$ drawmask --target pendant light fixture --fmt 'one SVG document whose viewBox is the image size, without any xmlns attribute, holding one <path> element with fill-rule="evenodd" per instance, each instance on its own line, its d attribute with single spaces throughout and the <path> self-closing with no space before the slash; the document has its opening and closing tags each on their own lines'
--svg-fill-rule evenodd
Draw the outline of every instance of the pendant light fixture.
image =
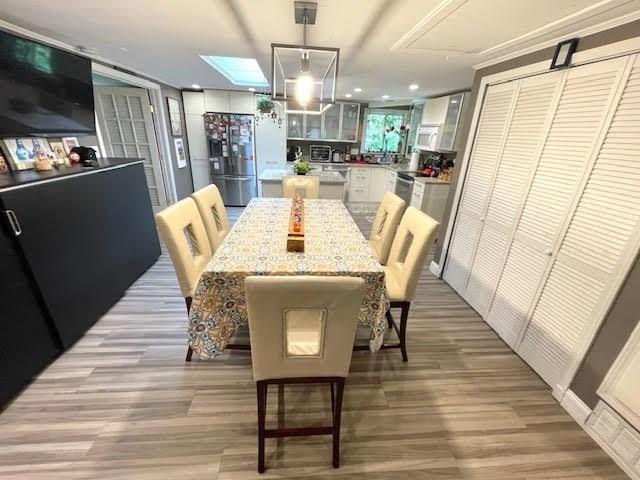
<svg viewBox="0 0 640 480">
<path fill-rule="evenodd" d="M 296 113 L 319 114 L 331 106 L 335 99 L 337 84 L 339 49 L 335 48 L 311 46 L 307 45 L 307 25 L 315 25 L 317 10 L 317 2 L 294 1 L 295 23 L 303 26 L 303 41 L 301 45 L 272 44 L 272 99 L 283 101 L 286 113 Z"/>
</svg>

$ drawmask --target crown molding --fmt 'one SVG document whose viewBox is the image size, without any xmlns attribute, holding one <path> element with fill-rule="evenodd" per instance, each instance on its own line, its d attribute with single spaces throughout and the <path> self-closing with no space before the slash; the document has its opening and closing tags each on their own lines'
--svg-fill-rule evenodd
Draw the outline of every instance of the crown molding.
<svg viewBox="0 0 640 480">
<path fill-rule="evenodd" d="M 86 52 L 80 52 L 75 46 L 32 31 L 1 19 L 0 20 L 0 29 L 10 33 L 13 33 L 47 45 L 61 49 L 92 60 L 102 64 L 124 70 L 141 77 L 165 84 L 174 88 L 181 90 L 182 88 L 172 83 L 160 78 L 158 78 L 136 69 L 120 63 L 103 56 Z"/>
<path fill-rule="evenodd" d="M 527 47 L 477 64 L 473 66 L 473 70 L 478 70 L 529 54 L 555 45 L 564 40 L 576 37 L 582 37 L 591 35 L 602 32 L 633 21 L 640 19 L 640 10 L 638 10 L 600 23 L 595 25 L 574 31 L 537 44 L 533 46 Z"/>
</svg>

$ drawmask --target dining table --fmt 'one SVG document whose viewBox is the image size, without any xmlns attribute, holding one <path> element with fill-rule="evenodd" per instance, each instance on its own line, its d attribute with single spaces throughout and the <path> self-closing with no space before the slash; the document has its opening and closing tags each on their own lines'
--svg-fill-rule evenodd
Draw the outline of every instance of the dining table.
<svg viewBox="0 0 640 480">
<path fill-rule="evenodd" d="M 353 276 L 363 278 L 365 285 L 365 293 L 360 309 L 358 323 L 370 329 L 369 349 L 374 352 L 381 348 L 387 323 L 385 316 L 389 303 L 386 293 L 384 268 L 377 260 L 370 242 L 364 237 L 342 200 L 304 199 L 304 252 L 287 252 L 287 241 L 292 205 L 291 198 L 254 198 L 249 203 L 212 257 L 201 276 L 193 298 L 189 315 L 188 341 L 195 354 L 202 359 L 211 359 L 220 354 L 240 327 L 248 325 L 244 281 L 248 276 L 261 275 L 283 276 L 288 275 Z"/>
</svg>

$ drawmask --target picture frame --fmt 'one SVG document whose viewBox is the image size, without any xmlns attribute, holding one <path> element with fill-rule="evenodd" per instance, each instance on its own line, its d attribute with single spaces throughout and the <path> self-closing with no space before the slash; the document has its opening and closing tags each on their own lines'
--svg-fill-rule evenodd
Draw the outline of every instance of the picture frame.
<svg viewBox="0 0 640 480">
<path fill-rule="evenodd" d="M 183 136 L 182 118 L 180 108 L 180 104 L 179 100 L 171 97 L 167 97 L 168 112 L 171 131 L 172 136 Z"/>
<path fill-rule="evenodd" d="M 34 168 L 35 161 L 40 153 L 44 153 L 50 158 L 55 158 L 47 140 L 43 138 L 35 137 L 26 137 L 24 138 L 9 138 L 3 139 L 3 149 L 7 155 L 6 159 L 9 163 L 12 170 L 17 171 L 26 170 Z"/>
<path fill-rule="evenodd" d="M 0 174 L 6 173 L 10 172 L 8 163 L 6 160 L 2 151 L 0 151 Z"/>
<path fill-rule="evenodd" d="M 77 138 L 78 137 L 63 137 L 61 140 L 63 144 L 65 152 L 66 152 L 67 156 L 70 154 L 72 148 L 80 146 L 79 142 Z"/>
<path fill-rule="evenodd" d="M 550 68 L 551 70 L 556 69 L 565 68 L 570 66 L 572 57 L 577 48 L 579 38 L 573 38 L 559 43 L 556 47 Z"/>
<path fill-rule="evenodd" d="M 174 138 L 174 145 L 176 154 L 177 164 L 178 168 L 185 168 L 187 164 L 185 150 L 184 146 L 184 142 L 182 138 Z"/>
<path fill-rule="evenodd" d="M 64 144 L 60 138 L 55 139 L 49 139 L 49 145 L 51 149 L 57 163 L 66 165 L 70 165 L 69 159 L 64 147 Z"/>
</svg>

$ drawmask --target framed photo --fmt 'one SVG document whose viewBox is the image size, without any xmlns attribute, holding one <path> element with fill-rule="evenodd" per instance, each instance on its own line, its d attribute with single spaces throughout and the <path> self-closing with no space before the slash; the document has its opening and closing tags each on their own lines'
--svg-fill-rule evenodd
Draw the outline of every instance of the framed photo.
<svg viewBox="0 0 640 480">
<path fill-rule="evenodd" d="M 178 168 L 182 168 L 186 167 L 187 162 L 186 161 L 186 156 L 182 137 L 174 139 L 174 143 L 176 154 Z"/>
<path fill-rule="evenodd" d="M 168 110 L 172 136 L 179 136 L 183 135 L 182 121 L 180 109 L 180 103 L 176 98 L 167 97 Z"/>
<path fill-rule="evenodd" d="M 16 171 L 29 169 L 33 168 L 35 161 L 40 154 L 44 153 L 50 158 L 54 158 L 53 153 L 46 139 L 42 138 L 16 138 L 14 139 L 3 139 L 4 150 L 8 156 L 8 160 L 12 169 Z"/>
<path fill-rule="evenodd" d="M 0 174 L 5 173 L 6 173 L 9 171 L 9 167 L 7 162 L 1 151 L 0 152 Z"/>
<path fill-rule="evenodd" d="M 72 148 L 81 146 L 80 145 L 78 139 L 75 137 L 63 137 L 61 140 L 63 144 L 64 148 L 65 151 L 68 156 Z"/>
<path fill-rule="evenodd" d="M 56 161 L 61 164 L 69 165 L 70 163 L 62 141 L 61 139 L 49 139 L 49 145 L 51 149 Z"/>
<path fill-rule="evenodd" d="M 551 64 L 550 69 L 554 69 L 563 68 L 570 66 L 572 56 L 576 49 L 579 39 L 575 38 L 573 39 L 567 40 L 559 43 L 556 48 L 553 59 Z"/>
</svg>

